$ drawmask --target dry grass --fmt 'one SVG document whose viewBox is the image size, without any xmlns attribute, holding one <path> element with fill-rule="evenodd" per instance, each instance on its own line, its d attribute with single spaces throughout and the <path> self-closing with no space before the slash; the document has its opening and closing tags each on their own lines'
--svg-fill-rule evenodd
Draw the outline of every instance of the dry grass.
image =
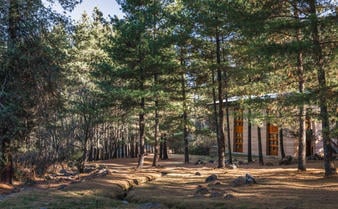
<svg viewBox="0 0 338 209">
<path fill-rule="evenodd" d="M 280 166 L 261 167 L 256 164 L 244 165 L 235 170 L 214 168 L 214 164 L 196 165 L 184 165 L 182 156 L 174 155 L 169 160 L 160 162 L 161 166 L 155 168 L 151 168 L 151 155 L 146 158 L 144 169 L 135 171 L 136 159 L 121 159 L 96 163 L 103 165 L 108 168 L 110 172 L 107 176 L 98 178 L 87 178 L 79 183 L 71 184 L 61 190 L 56 187 L 51 189 L 39 188 L 26 188 L 22 192 L 9 195 L 4 200 L 0 201 L 0 208 L 117 208 L 126 209 L 137 208 L 140 202 L 156 202 L 165 204 L 169 208 L 179 208 L 184 209 L 197 208 L 210 209 L 215 208 L 262 209 L 283 209 L 287 208 L 300 209 L 331 209 L 338 208 L 338 177 L 325 178 L 320 161 L 307 162 L 308 172 L 298 173 L 295 165 L 279 167 Z M 256 178 L 257 184 L 249 186 L 232 187 L 231 183 L 236 177 L 245 175 L 249 173 Z M 204 179 L 212 174 L 217 174 L 220 184 L 207 184 Z M 208 189 L 210 193 L 204 194 L 196 194 L 198 185 Z M 130 203 L 126 204 L 120 200 L 127 194 L 126 199 Z M 214 192 L 221 194 L 216 197 L 210 196 Z M 235 197 L 230 199 L 224 197 L 230 194 Z M 196 157 L 193 157 L 192 162 L 196 162 Z M 202 175 L 194 175 L 197 171 Z"/>
</svg>

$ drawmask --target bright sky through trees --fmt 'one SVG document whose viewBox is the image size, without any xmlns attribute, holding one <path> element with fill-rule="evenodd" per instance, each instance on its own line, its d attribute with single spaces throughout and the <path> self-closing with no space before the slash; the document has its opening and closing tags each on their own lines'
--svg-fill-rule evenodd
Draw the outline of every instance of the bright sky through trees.
<svg viewBox="0 0 338 209">
<path fill-rule="evenodd" d="M 112 16 L 116 15 L 120 18 L 122 18 L 123 14 L 119 6 L 115 0 L 83 0 L 82 4 L 78 4 L 72 12 L 67 12 L 67 15 L 71 16 L 75 21 L 79 20 L 84 12 L 86 12 L 89 14 L 91 14 L 94 8 L 98 7 L 100 11 L 104 14 L 104 17 L 108 17 L 108 15 Z M 56 11 L 61 12 L 62 12 L 61 6 L 56 4 L 52 6 Z"/>
</svg>

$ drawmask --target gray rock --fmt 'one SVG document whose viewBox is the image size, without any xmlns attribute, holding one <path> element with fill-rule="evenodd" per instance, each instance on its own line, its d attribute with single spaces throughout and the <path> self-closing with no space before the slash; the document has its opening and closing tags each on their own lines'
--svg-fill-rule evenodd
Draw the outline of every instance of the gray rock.
<svg viewBox="0 0 338 209">
<path fill-rule="evenodd" d="M 208 176 L 205 181 L 207 183 L 217 180 L 218 178 L 216 174 L 211 174 L 213 175 Z"/>
<path fill-rule="evenodd" d="M 122 203 L 125 204 L 129 204 L 129 202 L 125 200 L 122 200 Z"/>
<path fill-rule="evenodd" d="M 168 207 L 160 203 L 142 203 L 144 204 L 140 204 L 137 208 L 138 209 L 168 209 Z"/>
<path fill-rule="evenodd" d="M 226 194 L 224 198 L 224 199 L 229 200 L 233 199 L 236 197 L 234 195 L 230 194 Z"/>
<path fill-rule="evenodd" d="M 267 166 L 273 166 L 275 165 L 271 162 L 268 162 L 264 164 Z"/>
<path fill-rule="evenodd" d="M 226 166 L 227 168 L 232 169 L 237 169 L 238 167 L 238 165 L 234 164 L 230 164 Z"/>
<path fill-rule="evenodd" d="M 254 177 L 253 178 L 250 174 L 246 174 L 245 179 L 246 177 L 246 184 L 256 184 L 257 183 Z"/>
<path fill-rule="evenodd" d="M 246 184 L 246 178 L 242 176 L 238 177 L 234 180 L 232 181 L 231 185 L 234 187 L 242 186 Z"/>
<path fill-rule="evenodd" d="M 196 160 L 198 161 L 194 164 L 197 165 L 205 164 L 205 162 L 203 160 L 199 159 L 200 160 Z"/>
<path fill-rule="evenodd" d="M 198 186 L 195 193 L 197 195 L 204 195 L 209 193 L 209 190 L 207 188 L 200 185 L 198 185 Z"/>
<path fill-rule="evenodd" d="M 292 156 L 286 156 L 286 157 L 279 161 L 279 165 L 288 165 L 292 164 L 293 158 Z"/>
<path fill-rule="evenodd" d="M 210 196 L 211 198 L 215 198 L 222 197 L 224 196 L 224 192 L 218 191 L 211 191 Z"/>
<path fill-rule="evenodd" d="M 208 184 L 208 187 L 220 186 L 223 184 L 219 181 L 217 180 L 215 181 L 214 181 Z"/>
</svg>

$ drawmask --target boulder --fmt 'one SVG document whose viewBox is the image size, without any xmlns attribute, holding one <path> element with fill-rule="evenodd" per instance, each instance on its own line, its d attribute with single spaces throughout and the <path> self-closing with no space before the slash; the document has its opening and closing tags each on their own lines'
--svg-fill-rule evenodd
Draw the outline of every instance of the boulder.
<svg viewBox="0 0 338 209">
<path fill-rule="evenodd" d="M 210 198 L 214 198 L 223 197 L 224 196 L 224 192 L 220 191 L 211 191 L 210 196 Z"/>
<path fill-rule="evenodd" d="M 242 176 L 241 176 L 239 177 L 238 177 L 232 181 L 231 185 L 234 187 L 242 186 L 246 184 L 246 178 Z"/>
<path fill-rule="evenodd" d="M 253 178 L 250 174 L 246 174 L 245 179 L 246 177 L 246 184 L 256 184 L 257 183 L 254 177 Z"/>
<path fill-rule="evenodd" d="M 235 196 L 231 194 L 226 194 L 224 197 L 224 199 L 228 200 L 236 198 L 235 197 Z"/>
<path fill-rule="evenodd" d="M 238 167 L 238 165 L 234 164 L 229 164 L 225 166 L 229 169 L 237 169 Z"/>
<path fill-rule="evenodd" d="M 275 165 L 271 162 L 268 162 L 264 164 L 267 166 L 273 166 Z"/>
<path fill-rule="evenodd" d="M 205 181 L 207 183 L 217 180 L 218 178 L 216 174 L 211 174 L 213 175 L 208 176 Z"/>
<path fill-rule="evenodd" d="M 287 156 L 285 157 L 281 160 L 279 161 L 279 165 L 288 165 L 292 164 L 293 158 L 292 156 Z"/>
<path fill-rule="evenodd" d="M 202 160 L 200 159 L 196 161 L 195 165 L 201 165 L 206 163 Z"/>
<path fill-rule="evenodd" d="M 204 195 L 209 193 L 209 191 L 206 187 L 199 185 L 198 186 L 195 193 L 197 195 Z"/>
</svg>

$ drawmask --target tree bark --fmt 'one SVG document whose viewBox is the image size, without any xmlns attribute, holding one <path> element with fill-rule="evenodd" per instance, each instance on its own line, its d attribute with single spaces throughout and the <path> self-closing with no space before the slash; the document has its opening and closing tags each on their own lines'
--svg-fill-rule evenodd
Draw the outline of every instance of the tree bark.
<svg viewBox="0 0 338 209">
<path fill-rule="evenodd" d="M 224 124 L 224 120 L 223 99 L 223 79 L 221 65 L 220 67 L 221 62 L 220 41 L 220 35 L 217 27 L 216 29 L 216 53 L 217 71 L 218 91 L 219 108 L 218 115 L 218 125 L 219 125 L 218 129 L 219 133 L 218 142 L 218 168 L 224 168 L 225 166 L 225 143 Z"/>
<path fill-rule="evenodd" d="M 321 46 L 320 41 L 318 19 L 316 12 L 316 0 L 309 0 L 310 9 L 310 13 L 312 16 L 312 23 L 311 27 L 312 31 L 313 51 L 314 55 L 315 65 L 317 69 L 317 74 L 319 86 L 319 96 L 320 116 L 322 123 L 322 135 L 323 139 L 324 159 L 325 176 L 331 176 L 336 174 L 336 169 L 334 163 L 333 155 L 331 145 L 330 134 L 329 117 L 326 91 L 327 91 L 326 77 L 324 67 L 324 57 Z"/>
<path fill-rule="evenodd" d="M 183 110 L 183 130 L 184 148 L 184 162 L 185 164 L 189 164 L 189 149 L 188 130 L 188 117 L 186 99 L 186 83 L 185 74 L 184 70 L 181 74 L 181 84 L 182 92 Z M 181 47 L 181 52 L 180 62 L 181 68 L 184 68 L 185 66 L 183 55 L 183 51 Z"/>
<path fill-rule="evenodd" d="M 168 160 L 169 159 L 168 156 L 167 139 L 166 136 L 163 138 L 163 160 Z"/>
<path fill-rule="evenodd" d="M 284 144 L 284 139 L 283 128 L 280 128 L 279 133 L 280 144 L 281 156 L 282 159 L 285 158 L 286 154 L 285 155 Z"/>
<path fill-rule="evenodd" d="M 299 106 L 298 115 L 299 126 L 298 145 L 298 170 L 301 171 L 306 171 L 306 137 L 305 122 L 305 118 L 306 112 L 305 106 L 302 102 Z M 301 49 L 300 49 L 297 54 L 297 58 L 298 90 L 300 94 L 304 94 L 304 89 L 305 85 L 304 76 L 303 57 L 303 53 Z M 297 42 L 300 43 L 301 39 L 301 29 L 297 27 L 296 36 Z M 298 10 L 297 5 L 294 5 L 294 15 L 299 21 L 299 14 Z"/>
<path fill-rule="evenodd" d="M 145 144 L 144 138 L 145 124 L 144 114 L 145 104 L 145 99 L 143 98 L 141 98 L 141 113 L 139 113 L 139 150 L 138 157 L 139 155 L 137 168 L 142 168 L 144 163 L 145 151 L 144 152 Z"/>
<path fill-rule="evenodd" d="M 258 142 L 259 158 L 259 163 L 260 165 L 264 165 L 263 157 L 262 146 L 262 138 L 261 131 L 261 127 L 258 126 L 257 128 L 258 138 Z"/>
<path fill-rule="evenodd" d="M 251 115 L 251 110 L 249 110 L 248 113 L 248 155 L 247 157 L 248 163 L 253 162 L 252 157 L 252 130 Z"/>
<path fill-rule="evenodd" d="M 156 98 L 155 101 L 155 125 L 154 142 L 154 148 L 155 146 L 153 160 L 152 166 L 157 166 L 159 158 L 159 138 L 158 140 L 159 122 L 158 105 L 158 98 Z M 155 72 L 154 78 L 154 82 L 156 86 L 158 82 L 158 76 Z"/>
</svg>

